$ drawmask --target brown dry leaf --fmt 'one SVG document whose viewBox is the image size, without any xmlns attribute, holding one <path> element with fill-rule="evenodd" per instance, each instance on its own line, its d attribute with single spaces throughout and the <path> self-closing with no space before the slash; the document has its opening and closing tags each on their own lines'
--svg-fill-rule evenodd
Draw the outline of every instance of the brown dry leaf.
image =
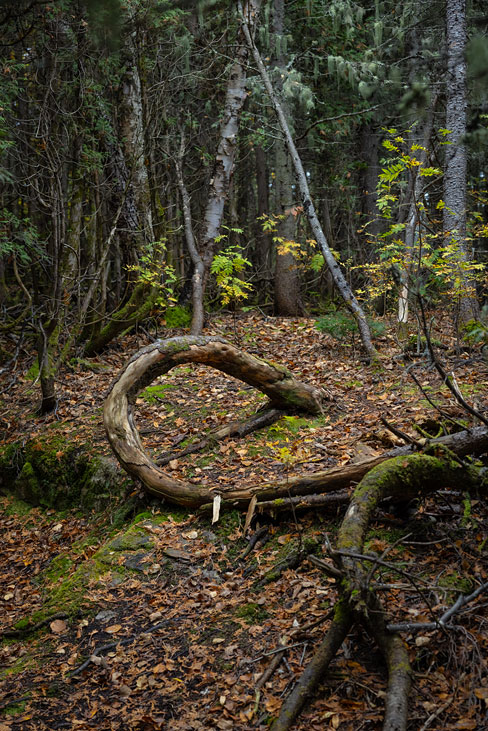
<svg viewBox="0 0 488 731">
<path fill-rule="evenodd" d="M 479 687 L 474 690 L 474 693 L 477 698 L 481 700 L 484 700 L 488 702 L 488 687 Z"/>
<path fill-rule="evenodd" d="M 61 633 L 67 630 L 67 623 L 60 619 L 57 619 L 50 623 L 50 628 L 52 632 L 57 633 Z"/>
<path fill-rule="evenodd" d="M 118 624 L 117 624 L 109 626 L 105 630 L 106 632 L 112 634 L 118 633 L 122 628 L 122 625 Z"/>
</svg>

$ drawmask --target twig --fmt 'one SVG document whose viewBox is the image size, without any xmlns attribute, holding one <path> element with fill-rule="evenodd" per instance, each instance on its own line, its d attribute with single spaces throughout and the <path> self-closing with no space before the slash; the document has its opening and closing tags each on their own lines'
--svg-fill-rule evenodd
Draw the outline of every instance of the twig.
<svg viewBox="0 0 488 731">
<path fill-rule="evenodd" d="M 417 632 L 422 630 L 426 631 L 438 629 L 445 629 L 448 621 L 456 614 L 467 604 L 475 600 L 479 595 L 488 590 L 488 581 L 481 585 L 473 592 L 467 596 L 461 594 L 453 605 L 442 615 L 440 619 L 434 622 L 424 623 L 410 623 L 390 624 L 386 626 L 389 632 Z"/>
<path fill-rule="evenodd" d="M 342 572 L 334 566 L 331 565 L 319 558 L 312 554 L 308 556 L 308 560 L 313 564 L 324 571 L 328 576 L 339 579 L 343 577 Z"/>
<path fill-rule="evenodd" d="M 431 714 L 421 728 L 420 731 L 426 731 L 431 724 L 452 704 L 454 700 L 454 696 L 450 698 L 434 712 Z"/>
<path fill-rule="evenodd" d="M 160 466 L 165 466 L 171 461 L 202 450 L 218 441 L 227 437 L 237 436 L 240 437 L 246 436 L 254 431 L 272 424 L 279 419 L 285 412 L 279 409 L 270 408 L 263 411 L 258 412 L 243 422 L 233 422 L 210 433 L 209 436 L 187 447 L 179 452 L 162 454 L 155 462 Z"/>
<path fill-rule="evenodd" d="M 422 298 L 420 296 L 419 302 L 422 318 L 423 328 L 430 357 L 435 368 L 445 384 L 451 392 L 459 404 L 469 413 L 480 421 L 486 426 L 488 426 L 488 419 L 476 409 L 469 405 L 465 400 L 455 382 L 454 378 L 449 376 L 446 372 L 435 354 L 429 332 L 426 323 L 425 311 Z"/>
<path fill-rule="evenodd" d="M 350 491 L 347 489 L 331 494 L 323 494 L 299 496 L 288 497 L 277 500 L 262 501 L 257 503 L 256 509 L 259 512 L 290 509 L 292 505 L 296 509 L 308 509 L 316 507 L 324 507 L 332 505 L 339 505 L 348 503 L 350 499 Z"/>
<path fill-rule="evenodd" d="M 16 705 L 24 701 L 31 700 L 32 696 L 33 695 L 28 695 L 18 698 L 14 698 L 1 704 L 0 705 L 0 712 L 9 707 L 12 706 Z"/>
<path fill-rule="evenodd" d="M 365 109 L 352 112 L 345 113 L 331 117 L 328 117 L 320 119 L 311 124 L 305 131 L 304 133 L 296 138 L 296 142 L 300 141 L 305 138 L 310 131 L 316 126 L 322 123 L 327 122 L 337 121 L 347 117 L 356 116 L 360 116 L 375 110 L 382 106 L 380 103 Z"/>
<path fill-rule="evenodd" d="M 423 387 L 420 382 L 414 374 L 414 373 L 409 371 L 409 374 L 426 399 L 434 409 L 438 411 L 440 415 L 447 419 L 457 426 L 464 430 L 467 428 L 462 424 L 451 416 L 435 403 L 430 397 Z"/>
<path fill-rule="evenodd" d="M 405 577 L 412 585 L 419 594 L 422 594 L 420 587 L 417 584 L 417 582 L 424 583 L 428 583 L 421 579 L 414 578 L 407 572 L 373 555 L 366 555 L 350 551 L 340 550 L 334 550 L 331 554 L 332 558 L 335 555 L 340 555 L 364 561 L 369 561 L 385 567 Z M 424 594 L 423 596 L 425 603 L 430 614 L 434 617 L 434 610 L 426 596 Z"/>
<path fill-rule="evenodd" d="M 128 645 L 132 642 L 139 636 L 146 633 L 151 633 L 163 627 L 167 626 L 171 620 L 163 620 L 163 621 L 147 629 L 143 629 L 135 635 L 132 635 L 131 637 L 112 642 L 98 647 L 94 650 L 90 657 L 77 668 L 69 674 L 70 679 L 78 675 L 93 662 L 92 658 L 96 657 L 102 653 L 115 648 L 115 647 Z"/>
<path fill-rule="evenodd" d="M 300 647 L 307 643 L 303 642 L 299 642 L 290 645 L 282 646 L 278 647 L 273 650 L 266 652 L 257 657 L 252 659 L 250 662 L 254 663 L 259 661 L 265 658 L 276 654 L 282 652 L 286 652 L 286 651 L 296 647 Z"/>
</svg>

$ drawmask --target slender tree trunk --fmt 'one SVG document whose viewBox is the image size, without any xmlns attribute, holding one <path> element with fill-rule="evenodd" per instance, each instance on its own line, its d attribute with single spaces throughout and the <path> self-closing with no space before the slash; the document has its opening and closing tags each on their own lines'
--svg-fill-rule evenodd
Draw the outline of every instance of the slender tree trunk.
<svg viewBox="0 0 488 731">
<path fill-rule="evenodd" d="M 446 146 L 446 160 L 444 178 L 444 231 L 449 234 L 450 240 L 457 243 L 459 248 L 459 261 L 462 289 L 459 301 L 459 319 L 462 323 L 479 316 L 479 312 L 474 283 L 463 267 L 473 258 L 466 241 L 466 224 L 467 152 L 463 140 L 466 133 L 466 119 L 467 107 L 466 84 L 467 68 L 465 56 L 467 35 L 466 24 L 466 0 L 447 0 L 446 9 L 447 73 L 446 96 L 446 126 L 450 133 L 448 139 L 451 144 Z"/>
<path fill-rule="evenodd" d="M 246 87 L 248 47 L 241 28 L 234 61 L 229 75 L 220 134 L 204 217 L 203 234 L 200 248 L 203 271 L 194 273 L 193 285 L 198 289 L 193 298 L 194 308 L 191 330 L 192 334 L 200 334 L 203 328 L 203 299 L 211 265 L 218 246 L 217 239 L 220 233 L 225 204 L 230 190 L 237 146 L 237 139 L 240 117 L 247 95 Z M 242 11 L 245 23 L 254 26 L 262 0 L 247 0 Z M 201 303 L 195 308 L 196 298 L 201 298 Z"/>
<path fill-rule="evenodd" d="M 274 190 L 274 202 L 275 212 L 283 218 L 278 224 L 277 231 L 278 236 L 286 241 L 294 241 L 296 234 L 296 218 L 291 212 L 293 201 L 293 175 L 292 162 L 284 139 L 276 139 L 274 147 L 274 161 L 275 167 Z M 274 293 L 275 315 L 296 316 L 303 314 L 303 308 L 300 296 L 300 288 L 296 258 L 291 251 L 281 251 L 278 245 L 276 252 L 276 261 L 274 287 Z M 274 0 L 273 7 L 273 34 L 276 48 L 283 49 L 285 13 L 284 0 Z M 281 49 L 276 58 L 276 92 L 278 97 L 282 97 L 283 80 L 287 73 L 286 64 L 287 60 Z M 290 119 L 290 112 L 285 100 L 281 98 L 282 109 L 286 118 Z"/>
<path fill-rule="evenodd" d="M 262 230 L 262 225 L 261 217 L 269 214 L 269 172 L 267 167 L 266 154 L 262 146 L 258 145 L 255 149 L 256 183 L 257 194 L 256 198 L 257 206 L 257 220 L 255 228 L 256 252 L 255 260 L 258 272 L 258 284 L 263 285 L 258 288 L 262 290 L 270 278 L 271 239 L 269 235 Z"/>
<path fill-rule="evenodd" d="M 272 85 L 271 80 L 252 37 L 247 23 L 244 17 L 243 30 L 265 87 L 276 113 L 294 166 L 304 210 L 308 218 L 313 234 L 322 251 L 324 258 L 333 278 L 334 283 L 348 308 L 356 320 L 363 345 L 370 360 L 377 360 L 377 352 L 372 343 L 370 331 L 364 312 L 351 289 L 330 249 L 319 221 L 311 198 L 306 175 L 302 163 L 291 135 L 287 121 Z"/>
<path fill-rule="evenodd" d="M 179 190 L 181 196 L 184 222 L 185 238 L 187 246 L 193 266 L 192 285 L 192 304 L 193 310 L 191 328 L 191 335 L 197 335 L 202 333 L 204 322 L 204 304 L 203 300 L 204 292 L 204 273 L 205 269 L 203 261 L 198 250 L 194 234 L 191 216 L 191 203 L 189 194 L 184 181 L 183 172 L 184 137 L 182 132 L 180 148 L 176 163 L 176 170 Z"/>
<path fill-rule="evenodd" d="M 434 95 L 427 115 L 423 125 L 420 142 L 421 148 L 415 156 L 421 166 L 411 168 L 411 173 L 414 177 L 413 183 L 410 187 L 411 191 L 411 199 L 408 205 L 408 211 L 405 221 L 405 243 L 406 261 L 405 266 L 400 273 L 400 285 L 398 303 L 398 338 L 403 341 L 408 335 L 409 301 L 410 291 L 414 283 L 414 289 L 418 286 L 418 282 L 412 282 L 412 274 L 415 279 L 415 273 L 412 272 L 412 260 L 415 244 L 422 245 L 419 239 L 421 222 L 418 218 L 421 216 L 419 203 L 423 193 L 423 178 L 418 171 L 427 164 L 429 144 L 432 132 L 434 112 L 438 96 Z M 414 142 L 413 135 L 410 142 Z"/>
</svg>

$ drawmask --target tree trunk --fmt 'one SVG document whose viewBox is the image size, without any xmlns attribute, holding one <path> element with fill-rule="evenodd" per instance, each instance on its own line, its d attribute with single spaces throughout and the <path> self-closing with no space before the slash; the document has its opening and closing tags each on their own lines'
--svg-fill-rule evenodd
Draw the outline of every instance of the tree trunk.
<svg viewBox="0 0 488 731">
<path fill-rule="evenodd" d="M 265 298 L 267 284 L 270 278 L 271 264 L 271 252 L 272 244 L 270 235 L 262 230 L 262 222 L 261 217 L 265 216 L 269 214 L 269 173 L 267 165 L 266 154 L 262 146 L 258 145 L 255 149 L 255 156 L 257 200 L 257 220 L 254 228 L 255 232 L 256 250 L 255 258 L 257 271 L 257 279 L 258 281 L 257 292 L 263 302 Z"/>
<path fill-rule="evenodd" d="M 211 265 L 218 246 L 217 239 L 220 233 L 225 205 L 231 187 L 237 144 L 237 139 L 240 117 L 247 95 L 246 85 L 248 48 L 241 27 L 234 61 L 229 74 L 219 139 L 204 218 L 203 232 L 199 254 L 204 271 L 195 270 L 193 284 L 195 289 L 193 298 L 194 308 L 191 329 L 192 334 L 200 334 L 203 329 L 203 301 Z M 262 0 L 247 0 L 243 10 L 244 20 L 254 26 Z"/>
<path fill-rule="evenodd" d="M 409 298 L 413 286 L 414 294 L 418 287 L 418 281 L 419 271 L 413 273 L 412 268 L 415 264 L 413 260 L 415 257 L 414 246 L 421 246 L 421 208 L 420 204 L 423 193 L 423 185 L 424 179 L 418 172 L 428 164 L 428 152 L 432 131 L 434 112 L 438 96 L 434 95 L 422 128 L 420 143 L 422 149 L 413 155 L 419 162 L 420 166 L 411 168 L 412 184 L 408 187 L 411 191 L 411 200 L 406 202 L 408 206 L 405 224 L 405 264 L 400 273 L 400 282 L 398 302 L 398 314 L 397 319 L 399 341 L 404 341 L 408 336 Z M 410 143 L 414 143 L 413 135 L 410 135 Z"/>
<path fill-rule="evenodd" d="M 277 226 L 277 235 L 285 241 L 294 241 L 296 234 L 296 218 L 291 212 L 294 200 L 293 191 L 293 177 L 292 164 L 285 139 L 276 139 L 274 146 L 275 177 L 273 183 L 275 213 L 282 217 Z M 300 285 L 296 258 L 291 251 L 280 251 L 279 244 L 276 248 L 276 265 L 275 270 L 274 293 L 275 315 L 298 316 L 304 313 L 300 295 Z M 276 48 L 282 49 L 283 45 L 285 13 L 284 0 L 274 0 L 273 9 L 273 30 L 274 44 Z M 283 80 L 287 73 L 287 59 L 281 50 L 276 58 L 275 75 L 277 79 L 276 86 L 277 98 L 282 97 Z M 281 98 L 281 104 L 285 117 L 289 120 L 290 114 L 286 101 Z"/>
<path fill-rule="evenodd" d="M 479 310 L 474 282 L 465 269 L 472 256 L 466 240 L 467 168 L 467 152 L 463 141 L 466 134 L 466 121 L 467 105 L 466 86 L 467 66 L 465 57 L 467 33 L 466 28 L 466 0 L 447 0 L 446 11 L 447 75 L 446 94 L 446 127 L 449 131 L 448 140 L 450 144 L 446 146 L 446 154 L 444 178 L 444 230 L 452 242 L 457 243 L 459 254 L 459 272 L 462 285 L 462 291 L 459 297 L 459 321 L 464 323 L 479 316 Z"/>
<path fill-rule="evenodd" d="M 364 348 L 370 360 L 376 360 L 378 356 L 377 352 L 372 343 L 370 330 L 364 313 L 342 272 L 329 246 L 319 221 L 311 198 L 306 175 L 299 155 L 290 132 L 287 121 L 273 87 L 268 73 L 262 61 L 261 56 L 254 42 L 247 23 L 244 17 L 242 27 L 268 95 L 276 112 L 296 174 L 301 197 L 304 210 L 307 216 L 314 236 L 323 253 L 324 259 L 330 271 L 337 289 L 356 321 Z"/>
</svg>

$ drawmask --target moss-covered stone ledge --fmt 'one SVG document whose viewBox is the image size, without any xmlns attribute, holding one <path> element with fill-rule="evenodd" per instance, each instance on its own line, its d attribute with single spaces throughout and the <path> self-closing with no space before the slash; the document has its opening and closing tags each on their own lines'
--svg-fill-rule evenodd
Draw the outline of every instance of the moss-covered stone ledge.
<svg viewBox="0 0 488 731">
<path fill-rule="evenodd" d="M 92 445 L 83 442 L 69 441 L 54 428 L 44 435 L 36 437 L 24 443 L 17 442 L 0 447 L 0 491 L 5 494 L 12 494 L 32 505 L 59 510 L 77 508 L 100 511 L 111 505 L 124 494 L 130 481 L 120 469 L 116 462 L 104 456 L 94 453 Z"/>
</svg>

